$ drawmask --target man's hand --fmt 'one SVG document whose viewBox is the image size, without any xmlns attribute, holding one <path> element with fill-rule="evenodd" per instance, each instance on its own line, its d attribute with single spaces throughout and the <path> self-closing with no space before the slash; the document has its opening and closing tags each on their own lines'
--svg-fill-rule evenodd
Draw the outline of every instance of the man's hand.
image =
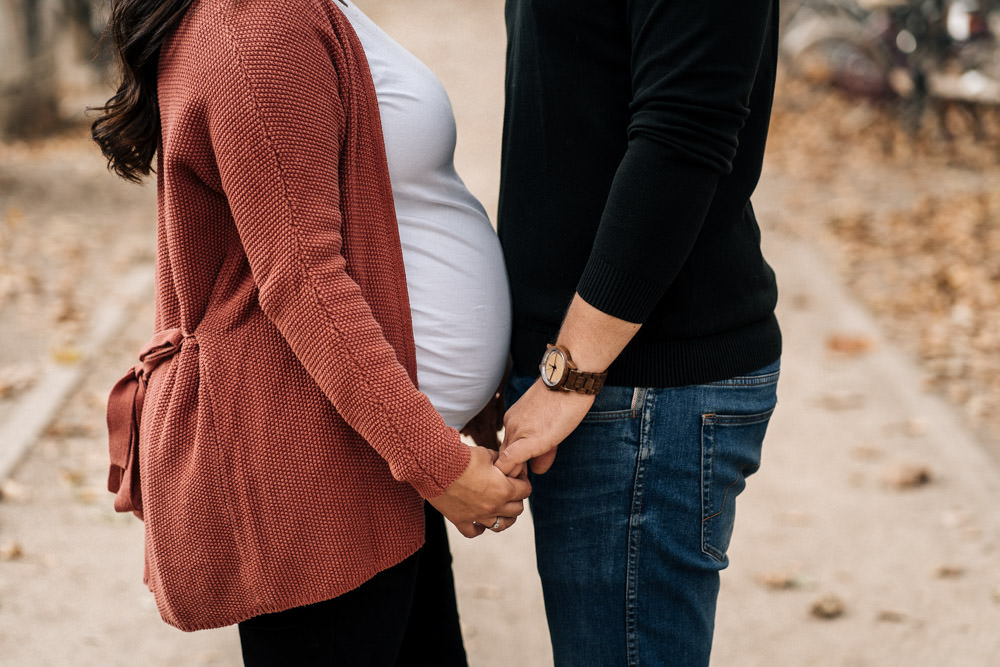
<svg viewBox="0 0 1000 667">
<path fill-rule="evenodd" d="M 497 465 L 504 473 L 519 476 L 523 470 L 523 463 L 531 459 L 531 470 L 539 474 L 546 472 L 554 461 L 557 447 L 581 422 L 595 400 L 595 396 L 572 392 L 553 391 L 547 388 L 538 379 L 504 417 L 506 431 Z M 576 294 L 571 303 L 561 327 L 557 342 L 569 349 L 578 368 L 584 371 L 600 372 L 608 368 L 638 331 L 641 325 L 616 318 L 593 307 Z"/>
<path fill-rule="evenodd" d="M 557 447 L 581 422 L 594 402 L 595 396 L 571 392 L 554 391 L 547 388 L 538 379 L 510 409 L 504 417 L 506 431 L 499 458 L 496 465 L 504 474 L 517 475 L 522 470 L 524 462 L 531 460 L 531 470 L 538 474 L 546 472 L 554 462 Z"/>
<path fill-rule="evenodd" d="M 442 494 L 427 501 L 456 526 L 465 537 L 476 537 L 498 522 L 495 532 L 499 532 L 511 526 L 523 511 L 523 499 L 530 495 L 531 485 L 527 480 L 507 477 L 493 465 L 497 456 L 496 452 L 480 447 L 474 447 L 469 465 L 463 474 Z"/>
</svg>

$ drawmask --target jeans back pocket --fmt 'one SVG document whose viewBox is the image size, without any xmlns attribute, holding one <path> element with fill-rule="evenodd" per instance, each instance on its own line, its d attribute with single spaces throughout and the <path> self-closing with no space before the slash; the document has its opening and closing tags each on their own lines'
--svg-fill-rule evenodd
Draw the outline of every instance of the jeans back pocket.
<svg viewBox="0 0 1000 667">
<path fill-rule="evenodd" d="M 719 562 L 725 562 L 735 520 L 735 498 L 745 487 L 747 478 L 759 469 L 763 439 L 774 407 L 763 412 L 742 415 L 706 414 L 702 416 L 701 436 L 702 446 L 702 551 Z"/>
<path fill-rule="evenodd" d="M 638 388 L 618 386 L 606 386 L 596 397 L 594 402 L 584 419 L 584 423 L 592 422 L 611 421 L 640 417 L 647 390 L 643 388 Z"/>
</svg>

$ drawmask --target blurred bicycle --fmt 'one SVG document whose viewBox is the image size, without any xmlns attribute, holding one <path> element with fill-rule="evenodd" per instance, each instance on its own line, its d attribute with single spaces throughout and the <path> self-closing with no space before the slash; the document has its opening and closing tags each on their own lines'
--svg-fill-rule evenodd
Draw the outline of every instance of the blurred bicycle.
<svg viewBox="0 0 1000 667">
<path fill-rule="evenodd" d="M 782 58 L 792 74 L 836 87 L 852 95 L 895 106 L 908 130 L 915 134 L 928 107 L 936 112 L 939 129 L 946 138 L 951 136 L 944 118 L 949 107 L 959 107 L 974 120 L 973 131 L 981 134 L 980 107 L 1000 107 L 1000 51 L 996 35 L 1000 34 L 1000 2 L 996 0 L 801 0 L 786 8 L 781 46 Z"/>
</svg>

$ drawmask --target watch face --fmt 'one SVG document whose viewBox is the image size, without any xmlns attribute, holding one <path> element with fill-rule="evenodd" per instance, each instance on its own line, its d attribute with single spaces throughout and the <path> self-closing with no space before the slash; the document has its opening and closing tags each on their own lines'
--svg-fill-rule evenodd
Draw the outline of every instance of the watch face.
<svg viewBox="0 0 1000 667">
<path fill-rule="evenodd" d="M 565 373 L 566 367 L 566 360 L 561 350 L 557 348 L 549 348 L 545 354 L 540 365 L 540 370 L 542 381 L 548 386 L 552 387 L 557 385 L 562 379 Z"/>
</svg>

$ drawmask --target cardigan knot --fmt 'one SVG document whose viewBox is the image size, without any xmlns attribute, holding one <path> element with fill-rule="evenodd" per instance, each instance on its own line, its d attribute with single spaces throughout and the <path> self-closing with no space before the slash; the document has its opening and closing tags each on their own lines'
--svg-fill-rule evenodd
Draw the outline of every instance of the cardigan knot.
<svg viewBox="0 0 1000 667">
<path fill-rule="evenodd" d="M 159 365 L 173 357 L 179 350 L 184 335 L 179 327 L 157 332 L 139 354 L 139 363 L 133 366 L 114 386 L 109 397 L 107 412 L 110 462 L 108 485 L 108 490 L 115 494 L 114 509 L 119 512 L 131 511 L 142 519 L 141 485 L 139 475 L 139 429 L 146 389 L 151 374 Z"/>
</svg>

